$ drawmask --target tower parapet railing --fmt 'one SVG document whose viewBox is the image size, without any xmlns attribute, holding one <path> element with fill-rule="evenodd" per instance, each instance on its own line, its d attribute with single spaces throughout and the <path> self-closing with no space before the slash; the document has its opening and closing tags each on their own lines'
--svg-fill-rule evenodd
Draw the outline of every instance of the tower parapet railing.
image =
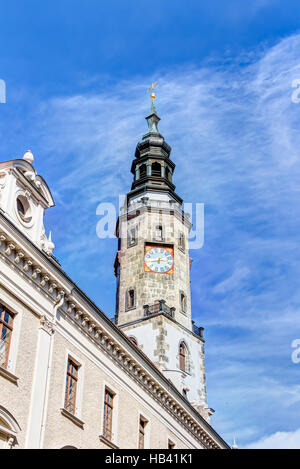
<svg viewBox="0 0 300 469">
<path fill-rule="evenodd" d="M 128 207 L 124 205 L 120 210 L 120 215 L 124 215 L 129 212 L 135 211 L 140 208 L 149 207 L 155 209 L 163 209 L 172 210 L 179 213 L 179 214 L 188 218 L 190 217 L 190 214 L 186 213 L 182 210 L 182 206 L 177 202 L 173 201 L 155 200 L 151 199 L 151 202 L 148 197 L 142 197 L 141 199 L 135 200 L 131 200 Z"/>
<path fill-rule="evenodd" d="M 175 312 L 176 308 L 174 307 L 170 307 L 167 305 L 165 300 L 157 300 L 154 304 L 150 305 L 145 305 L 143 306 L 144 310 L 144 317 L 147 317 L 156 315 L 160 314 L 164 314 L 172 318 L 176 317 L 175 316 Z M 204 328 L 195 325 L 194 321 L 192 321 L 192 332 L 196 335 L 202 339 L 204 338 Z"/>
<path fill-rule="evenodd" d="M 204 328 L 202 327 L 196 326 L 194 322 L 195 321 L 192 321 L 192 325 L 193 333 L 197 335 L 202 338 L 204 338 Z"/>
<path fill-rule="evenodd" d="M 158 300 L 152 305 L 145 305 L 143 306 L 144 310 L 144 316 L 146 317 L 158 314 L 163 313 L 170 316 L 170 317 L 174 318 L 175 312 L 175 307 L 170 307 L 167 305 L 165 300 Z"/>
</svg>

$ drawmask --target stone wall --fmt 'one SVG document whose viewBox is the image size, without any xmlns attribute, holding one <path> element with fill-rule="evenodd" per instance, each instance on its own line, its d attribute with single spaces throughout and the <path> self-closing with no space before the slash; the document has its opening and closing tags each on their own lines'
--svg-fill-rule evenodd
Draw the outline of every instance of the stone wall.
<svg viewBox="0 0 300 469">
<path fill-rule="evenodd" d="M 176 320 L 191 330 L 190 274 L 188 242 L 188 227 L 173 214 L 144 211 L 130 220 L 122 219 L 120 229 L 121 243 L 120 266 L 118 324 L 121 325 L 142 318 L 144 314 L 143 305 L 153 305 L 154 301 L 163 299 L 169 307 L 174 307 Z M 145 242 L 159 242 L 153 235 L 153 228 L 157 225 L 162 225 L 165 233 L 164 240 L 160 243 L 174 245 L 174 274 L 167 274 L 144 272 L 144 260 Z M 137 244 L 130 247 L 127 244 L 126 233 L 130 228 L 137 226 L 138 238 Z M 136 303 L 135 308 L 126 311 L 126 292 L 132 287 L 135 291 Z M 181 231 L 185 235 L 185 248 L 184 252 L 178 247 L 178 235 Z M 180 295 L 182 291 L 186 298 L 186 312 L 182 311 L 180 303 Z"/>
</svg>

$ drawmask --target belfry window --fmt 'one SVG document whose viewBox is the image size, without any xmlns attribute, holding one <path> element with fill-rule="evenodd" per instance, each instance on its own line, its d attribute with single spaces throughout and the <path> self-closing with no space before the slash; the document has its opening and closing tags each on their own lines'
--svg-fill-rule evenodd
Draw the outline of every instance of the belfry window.
<svg viewBox="0 0 300 469">
<path fill-rule="evenodd" d="M 182 342 L 181 341 L 179 348 L 179 367 L 182 371 L 186 371 L 186 347 L 184 343 Z"/>
<path fill-rule="evenodd" d="M 139 179 L 144 178 L 142 177 L 146 177 L 147 173 L 147 168 L 146 164 L 142 164 L 139 168 Z"/>
<path fill-rule="evenodd" d="M 165 176 L 171 183 L 172 181 L 172 174 L 169 168 L 167 166 L 165 169 Z"/>
<path fill-rule="evenodd" d="M 132 289 L 129 289 L 126 293 L 126 310 L 132 309 L 135 308 L 135 291 L 132 287 Z"/>
<path fill-rule="evenodd" d="M 152 176 L 162 177 L 161 176 L 161 167 L 160 163 L 156 162 L 155 161 L 152 165 L 152 173 L 151 171 Z"/>
<path fill-rule="evenodd" d="M 13 329 L 13 318 L 14 318 L 13 314 L 9 312 L 6 308 L 0 305 L 0 367 L 7 368 L 8 363 L 10 346 Z"/>
<path fill-rule="evenodd" d="M 65 402 L 64 406 L 67 411 L 75 415 L 76 405 L 76 396 L 78 377 L 78 370 L 80 366 L 76 365 L 69 357 L 67 367 L 66 383 L 65 396 Z"/>
</svg>

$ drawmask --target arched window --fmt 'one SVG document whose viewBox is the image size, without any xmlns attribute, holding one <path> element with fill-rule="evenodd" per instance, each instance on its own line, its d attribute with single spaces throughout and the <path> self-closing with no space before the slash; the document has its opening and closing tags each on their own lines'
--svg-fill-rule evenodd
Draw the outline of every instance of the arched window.
<svg viewBox="0 0 300 469">
<path fill-rule="evenodd" d="M 147 172 L 147 169 L 146 164 L 142 164 L 139 168 L 139 179 L 140 179 L 146 176 Z"/>
<path fill-rule="evenodd" d="M 129 338 L 131 341 L 132 342 L 137 346 L 138 346 L 138 342 L 136 338 L 134 336 L 130 336 Z"/>
<path fill-rule="evenodd" d="M 21 430 L 18 424 L 14 418 L 4 407 L 0 406 L 0 449 L 11 449 L 17 442 L 17 433 Z"/>
<path fill-rule="evenodd" d="M 152 176 L 156 176 L 161 177 L 161 167 L 160 163 L 156 162 L 155 161 L 152 165 Z"/>
<path fill-rule="evenodd" d="M 181 341 L 179 348 L 179 367 L 182 371 L 186 371 L 186 347 L 184 343 L 182 342 Z"/>
</svg>

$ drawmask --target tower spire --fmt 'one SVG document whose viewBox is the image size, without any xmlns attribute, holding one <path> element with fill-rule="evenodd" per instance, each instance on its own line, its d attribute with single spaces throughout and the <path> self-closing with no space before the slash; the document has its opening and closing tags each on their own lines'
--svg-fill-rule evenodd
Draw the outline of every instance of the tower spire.
<svg viewBox="0 0 300 469">
<path fill-rule="evenodd" d="M 160 117 L 158 115 L 155 104 L 156 95 L 153 90 L 154 89 L 158 87 L 157 81 L 156 83 L 155 81 L 147 91 L 149 92 L 152 91 L 150 95 L 151 100 L 151 104 L 150 111 L 146 118 L 148 125 L 148 132 L 151 133 L 159 134 L 158 127 L 158 122 L 160 121 Z"/>
</svg>

